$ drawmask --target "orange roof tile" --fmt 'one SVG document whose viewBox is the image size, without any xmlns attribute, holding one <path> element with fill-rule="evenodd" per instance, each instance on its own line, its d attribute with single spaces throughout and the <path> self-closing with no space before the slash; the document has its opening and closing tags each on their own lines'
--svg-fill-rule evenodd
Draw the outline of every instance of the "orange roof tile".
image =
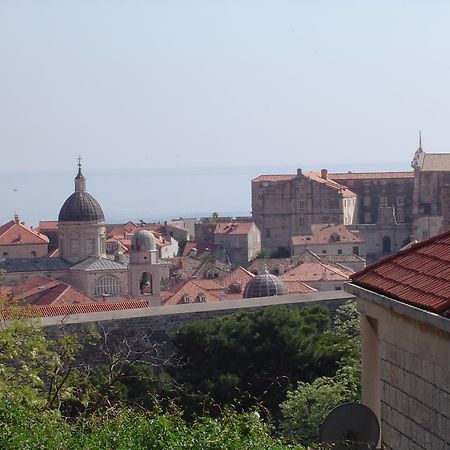
<svg viewBox="0 0 450 450">
<path fill-rule="evenodd" d="M 148 303 L 144 300 L 127 300 L 129 301 L 111 302 L 100 302 L 88 304 L 57 305 L 39 306 L 31 306 L 14 308 L 10 311 L 2 311 L 1 315 L 7 319 L 12 317 L 17 318 L 45 317 L 58 316 L 64 316 L 76 314 L 85 314 L 99 312 L 104 312 L 122 310 L 141 308 L 148 308 Z"/>
<path fill-rule="evenodd" d="M 352 272 L 341 269 L 319 262 L 315 262 L 305 261 L 285 273 L 279 277 L 282 281 L 300 281 L 305 283 L 317 281 L 347 281 Z"/>
<path fill-rule="evenodd" d="M 405 303 L 440 314 L 450 315 L 450 230 L 446 232 L 413 245 L 370 266 L 352 276 L 352 283 Z"/>
<path fill-rule="evenodd" d="M 333 244 L 340 243 L 361 243 L 363 242 L 359 236 L 359 233 L 351 231 L 344 225 L 340 224 L 313 224 L 311 227 L 311 235 L 292 236 L 291 239 L 293 245 L 308 245 L 325 244 L 329 243 Z"/>
<path fill-rule="evenodd" d="M 283 282 L 287 288 L 289 294 L 300 293 L 304 293 L 315 292 L 318 290 L 314 288 L 301 281 L 293 280 L 289 280 L 285 279 L 287 280 L 283 280 Z"/>
<path fill-rule="evenodd" d="M 192 250 L 196 249 L 198 253 L 199 254 L 200 254 L 206 251 L 215 252 L 218 248 L 219 247 L 215 244 L 211 243 L 199 243 L 192 241 L 188 241 L 185 246 L 182 257 L 183 256 L 189 256 L 189 254 Z"/>
<path fill-rule="evenodd" d="M 412 170 L 407 172 L 362 172 L 358 173 L 354 172 L 340 173 L 329 173 L 328 177 L 334 180 L 360 180 L 383 179 L 414 179 L 414 173 Z"/>
<path fill-rule="evenodd" d="M 190 299 L 189 303 L 201 303 L 201 296 L 204 296 L 204 302 L 218 302 L 224 294 L 224 289 L 222 285 L 213 280 L 201 279 L 203 280 L 191 279 L 182 285 L 178 290 L 163 301 L 163 305 L 174 305 L 187 303 L 185 299 L 188 298 Z"/>
<path fill-rule="evenodd" d="M 0 227 L 0 245 L 12 245 L 35 244 L 48 244 L 49 240 L 48 237 L 28 227 L 17 221 L 13 220 L 8 222 Z"/>
<path fill-rule="evenodd" d="M 57 231 L 58 229 L 58 221 L 40 221 L 39 224 L 39 230 L 53 231 Z"/>
<path fill-rule="evenodd" d="M 320 173 L 313 172 L 309 172 L 309 173 L 305 175 L 310 179 L 320 183 L 322 183 L 332 188 L 341 192 L 344 197 L 356 197 L 356 194 L 350 190 L 345 186 L 341 184 L 340 184 L 333 180 L 328 176 L 325 178 L 322 177 Z"/>
<path fill-rule="evenodd" d="M 261 175 L 253 179 L 252 182 L 274 182 L 285 181 L 289 181 L 295 178 L 297 176 L 292 174 L 287 174 L 285 175 Z"/>
<path fill-rule="evenodd" d="M 228 288 L 233 284 L 237 283 L 241 285 L 243 290 L 250 279 L 254 277 L 255 275 L 244 268 L 239 266 L 223 279 L 219 282 L 226 288 Z"/>
</svg>

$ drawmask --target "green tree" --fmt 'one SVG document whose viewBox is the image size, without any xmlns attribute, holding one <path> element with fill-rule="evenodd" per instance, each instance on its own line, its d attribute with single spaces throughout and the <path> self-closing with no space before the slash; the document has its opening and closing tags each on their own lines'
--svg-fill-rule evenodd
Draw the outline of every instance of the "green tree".
<svg viewBox="0 0 450 450">
<path fill-rule="evenodd" d="M 180 362 L 171 368 L 171 374 L 182 386 L 185 393 L 184 404 L 186 408 L 199 409 L 199 403 L 203 403 L 202 407 L 209 407 L 212 402 L 220 405 L 233 404 L 245 409 L 259 404 L 268 409 L 276 419 L 279 414 L 278 405 L 284 400 L 286 391 L 293 388 L 297 381 L 311 381 L 320 376 L 333 376 L 339 366 L 339 361 L 351 351 L 346 338 L 330 332 L 330 321 L 328 311 L 322 307 L 313 307 L 296 310 L 283 307 L 267 307 L 256 312 L 248 313 L 240 313 L 213 319 L 191 322 L 183 326 L 172 339 Z"/>
</svg>

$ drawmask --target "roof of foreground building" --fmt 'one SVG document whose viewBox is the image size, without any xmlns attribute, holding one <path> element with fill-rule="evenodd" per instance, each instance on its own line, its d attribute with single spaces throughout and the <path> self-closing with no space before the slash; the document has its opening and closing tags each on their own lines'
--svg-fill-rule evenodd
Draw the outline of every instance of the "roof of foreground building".
<svg viewBox="0 0 450 450">
<path fill-rule="evenodd" d="M 368 267 L 352 276 L 352 282 L 356 285 L 408 304 L 443 315 L 449 315 L 450 311 L 450 230 L 438 235 L 413 245 Z"/>
</svg>

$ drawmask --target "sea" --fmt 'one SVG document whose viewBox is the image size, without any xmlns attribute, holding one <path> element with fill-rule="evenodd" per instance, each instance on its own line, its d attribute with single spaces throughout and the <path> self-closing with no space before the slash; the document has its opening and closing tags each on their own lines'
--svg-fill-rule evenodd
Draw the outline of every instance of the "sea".
<svg viewBox="0 0 450 450">
<path fill-rule="evenodd" d="M 279 165 L 270 167 L 264 166 L 240 167 L 138 168 L 134 169 L 82 169 L 87 179 L 87 191 L 97 199 L 102 207 L 107 223 L 124 223 L 128 221 L 160 222 L 183 217 L 207 217 L 216 212 L 221 216 L 251 216 L 251 180 L 261 174 L 296 173 L 296 167 Z M 0 225 L 10 220 L 17 214 L 22 221 L 31 226 L 38 226 L 40 220 L 57 220 L 59 211 L 65 200 L 74 190 L 74 178 L 77 171 L 75 166 L 73 170 L 24 171 L 16 172 L 0 171 Z M 327 167 L 330 172 L 367 171 L 410 170 L 403 161 L 398 163 L 358 164 L 329 164 L 318 163 L 297 165 L 305 172 L 311 170 L 319 171 L 323 167 Z"/>
</svg>

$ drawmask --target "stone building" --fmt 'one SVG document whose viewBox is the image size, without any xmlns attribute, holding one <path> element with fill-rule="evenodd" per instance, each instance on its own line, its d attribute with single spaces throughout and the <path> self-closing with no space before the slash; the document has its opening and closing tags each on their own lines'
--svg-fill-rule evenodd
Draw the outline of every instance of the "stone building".
<svg viewBox="0 0 450 450">
<path fill-rule="evenodd" d="M 0 227 L 0 258 L 4 259 L 9 258 L 34 258 L 47 256 L 48 250 L 49 240 L 47 236 L 31 228 L 20 222 L 19 218 L 16 214 L 15 218 Z"/>
<path fill-rule="evenodd" d="M 449 220 L 444 220 L 445 215 L 450 208 L 450 194 L 448 203 L 443 203 L 445 186 L 450 185 L 450 154 L 429 154 L 423 151 L 420 139 L 412 164 L 414 171 L 361 173 L 328 173 L 324 168 L 319 176 L 313 173 L 303 175 L 300 169 L 296 175 L 262 175 L 252 180 L 252 213 L 255 222 L 262 232 L 262 247 L 272 249 L 279 247 L 289 247 L 290 237 L 311 234 L 313 224 L 330 223 L 347 225 L 353 231 L 359 231 L 362 239 L 366 242 L 368 259 L 376 260 L 401 248 L 413 239 L 423 239 L 448 228 Z M 321 178 L 323 183 L 318 185 Z"/>
<path fill-rule="evenodd" d="M 154 252 L 155 239 L 149 231 L 139 230 L 132 239 L 132 248 L 129 255 L 130 265 L 120 252 L 111 257 L 106 256 L 106 228 L 103 210 L 95 198 L 86 191 L 86 181 L 79 161 L 75 184 L 75 190 L 63 204 L 59 213 L 57 231 L 58 229 L 59 257 L 7 258 L 0 261 L 0 271 L 4 272 L 3 283 L 8 286 L 15 286 L 37 276 L 43 276 L 65 282 L 94 298 L 144 297 L 154 303 L 159 296 L 161 271 L 158 255 Z"/>
<path fill-rule="evenodd" d="M 450 202 L 443 203 L 444 187 L 450 185 L 450 154 L 446 153 L 437 153 L 433 154 L 424 152 L 420 144 L 411 163 L 415 173 L 413 196 L 414 201 L 412 214 L 413 216 L 413 238 L 418 240 L 427 238 L 440 232 L 443 226 L 443 216 L 448 213 L 450 206 Z"/>
<path fill-rule="evenodd" d="M 303 254 L 305 250 L 309 250 L 320 256 L 327 255 L 335 256 L 340 255 L 350 255 L 354 254 L 365 258 L 365 242 L 362 240 L 358 231 L 350 231 L 345 225 L 327 224 L 313 224 L 311 227 L 311 233 L 306 235 L 292 236 L 290 242 L 290 251 L 292 256 L 298 256 Z"/>
<path fill-rule="evenodd" d="M 257 256 L 261 249 L 261 232 L 253 222 L 230 222 L 228 223 L 217 223 L 214 232 L 214 243 L 222 248 L 226 250 L 227 255 L 234 266 L 245 265 Z"/>
<path fill-rule="evenodd" d="M 450 361 L 448 357 L 450 345 L 450 230 L 430 239 L 414 244 L 352 276 L 352 281 L 345 289 L 356 296 L 361 323 L 362 365 L 362 402 L 374 411 L 381 423 L 381 441 L 384 449 L 391 450 L 403 449 L 442 450 L 450 448 Z"/>
<path fill-rule="evenodd" d="M 325 223 L 342 224 L 346 225 L 353 224 L 357 213 L 356 194 L 345 186 L 331 179 L 327 171 L 323 169 L 320 174 L 313 172 L 305 174 L 299 168 L 296 175 L 262 175 L 252 180 L 252 210 L 253 220 L 262 233 L 262 247 L 268 249 L 275 250 L 279 247 L 289 248 L 289 241 L 291 236 L 310 233 L 312 224 Z"/>
</svg>

